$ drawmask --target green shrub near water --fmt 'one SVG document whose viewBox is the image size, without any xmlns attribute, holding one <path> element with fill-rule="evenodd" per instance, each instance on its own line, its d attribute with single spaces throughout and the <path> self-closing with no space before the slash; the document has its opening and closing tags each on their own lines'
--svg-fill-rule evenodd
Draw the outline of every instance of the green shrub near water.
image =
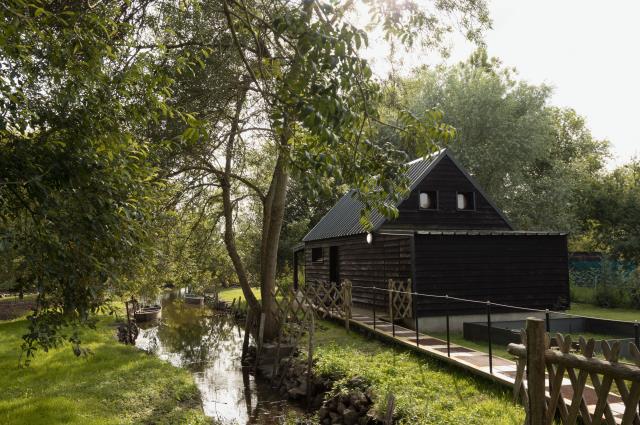
<svg viewBox="0 0 640 425">
<path fill-rule="evenodd" d="M 433 359 L 369 339 L 352 331 L 348 333 L 340 326 L 332 323 L 322 322 L 322 328 L 316 333 L 315 372 L 333 378 L 337 383 L 333 391 L 347 391 L 352 380 L 357 377 L 365 386 L 371 386 L 376 396 L 374 407 L 378 413 L 384 411 L 386 394 L 391 391 L 396 398 L 396 412 L 400 424 L 435 424 L 465 425 L 494 424 L 498 425 L 521 424 L 524 419 L 524 410 L 513 402 L 510 390 L 457 368 L 451 367 Z"/>
</svg>

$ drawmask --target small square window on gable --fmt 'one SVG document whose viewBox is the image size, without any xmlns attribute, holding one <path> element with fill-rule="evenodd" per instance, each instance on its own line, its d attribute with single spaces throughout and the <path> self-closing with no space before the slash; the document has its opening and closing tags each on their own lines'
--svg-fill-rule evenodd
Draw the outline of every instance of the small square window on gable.
<svg viewBox="0 0 640 425">
<path fill-rule="evenodd" d="M 437 191 L 421 191 L 419 197 L 419 209 L 424 210 L 436 210 L 438 207 L 437 203 L 438 203 Z"/>
<path fill-rule="evenodd" d="M 312 262 L 322 262 L 323 260 L 323 249 L 322 247 L 318 247 L 316 248 L 312 248 L 311 256 L 312 258 Z"/>
<path fill-rule="evenodd" d="M 474 192 L 457 192 L 456 204 L 458 210 L 475 210 L 475 199 Z"/>
</svg>

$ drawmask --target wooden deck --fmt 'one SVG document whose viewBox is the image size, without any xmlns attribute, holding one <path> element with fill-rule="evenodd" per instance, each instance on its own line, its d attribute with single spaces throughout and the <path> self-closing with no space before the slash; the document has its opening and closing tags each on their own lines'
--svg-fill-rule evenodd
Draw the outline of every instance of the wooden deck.
<svg viewBox="0 0 640 425">
<path fill-rule="evenodd" d="M 427 355 L 467 370 L 472 373 L 492 380 L 500 384 L 513 387 L 516 374 L 516 365 L 514 361 L 495 356 L 492 357 L 493 372 L 490 371 L 488 354 L 455 344 L 450 344 L 450 358 L 447 352 L 447 341 L 419 333 L 419 344 L 416 342 L 416 331 L 399 325 L 395 325 L 395 337 L 393 333 L 393 326 L 388 322 L 377 318 L 374 329 L 374 319 L 361 310 L 354 310 L 350 324 L 373 333 L 382 339 L 386 339 L 410 349 Z M 610 392 L 609 403 L 613 415 L 617 423 L 621 422 L 626 407 L 620 396 Z M 597 397 L 594 388 L 587 386 L 583 396 L 590 412 L 594 413 Z M 562 383 L 561 392 L 568 407 L 571 403 L 573 392 L 570 380 L 565 378 Z"/>
</svg>

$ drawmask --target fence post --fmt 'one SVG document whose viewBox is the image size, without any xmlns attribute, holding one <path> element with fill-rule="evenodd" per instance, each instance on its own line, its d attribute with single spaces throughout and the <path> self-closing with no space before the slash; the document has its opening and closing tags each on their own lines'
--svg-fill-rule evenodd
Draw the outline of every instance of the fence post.
<svg viewBox="0 0 640 425">
<path fill-rule="evenodd" d="M 526 327 L 527 345 L 526 349 L 527 359 L 527 375 L 529 399 L 529 415 L 530 425 L 536 425 L 543 424 L 546 416 L 545 375 L 545 330 L 543 320 L 536 318 L 528 317 Z"/>
<path fill-rule="evenodd" d="M 491 326 L 491 305 L 490 301 L 487 301 L 487 330 L 488 334 L 489 366 L 489 370 L 491 375 L 493 373 L 492 350 L 492 340 L 491 335 L 492 337 Z"/>
<path fill-rule="evenodd" d="M 255 366 L 255 371 L 258 368 L 260 359 L 263 341 L 264 335 L 264 330 L 266 317 L 266 313 L 261 313 L 260 320 L 258 328 L 258 336 L 256 353 Z"/>
<path fill-rule="evenodd" d="M 343 303 L 343 313 L 345 320 L 345 327 L 348 333 L 350 329 L 350 320 L 351 314 L 350 310 L 351 302 L 351 285 L 350 281 L 346 280 L 342 283 Z"/>
<path fill-rule="evenodd" d="M 242 357 L 241 357 L 243 365 L 246 360 L 247 355 L 249 346 L 249 339 L 253 324 L 253 319 L 252 310 L 248 309 L 246 318 L 244 338 L 243 337 Z"/>
<path fill-rule="evenodd" d="M 307 376 L 307 387 L 306 389 L 307 407 L 311 409 L 312 379 L 311 381 L 312 373 L 313 360 L 314 342 L 314 335 L 315 321 L 313 313 L 310 316 L 310 325 L 308 337 L 308 353 Z"/>
<path fill-rule="evenodd" d="M 450 347 L 450 316 L 449 318 L 450 313 L 449 308 L 450 310 L 450 303 L 448 295 L 449 294 L 445 295 L 446 301 L 446 327 L 447 349 L 447 356 L 451 358 Z"/>
</svg>

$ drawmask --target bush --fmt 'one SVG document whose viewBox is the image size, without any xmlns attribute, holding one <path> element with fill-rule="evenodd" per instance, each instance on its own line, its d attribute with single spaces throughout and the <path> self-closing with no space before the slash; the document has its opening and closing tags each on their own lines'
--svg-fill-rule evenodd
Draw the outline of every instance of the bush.
<svg viewBox="0 0 640 425">
<path fill-rule="evenodd" d="M 593 304 L 605 308 L 616 308 L 623 307 L 640 309 L 640 268 L 631 271 L 619 262 L 609 261 L 603 261 L 601 269 L 595 272 L 593 270 L 583 271 L 570 270 L 571 297 L 574 302 Z M 589 282 L 588 286 L 583 283 Z"/>
<path fill-rule="evenodd" d="M 626 304 L 624 294 L 621 290 L 621 288 L 607 285 L 600 285 L 595 289 L 594 293 L 594 297 L 595 305 L 606 308 L 612 308 L 621 307 Z"/>
</svg>

